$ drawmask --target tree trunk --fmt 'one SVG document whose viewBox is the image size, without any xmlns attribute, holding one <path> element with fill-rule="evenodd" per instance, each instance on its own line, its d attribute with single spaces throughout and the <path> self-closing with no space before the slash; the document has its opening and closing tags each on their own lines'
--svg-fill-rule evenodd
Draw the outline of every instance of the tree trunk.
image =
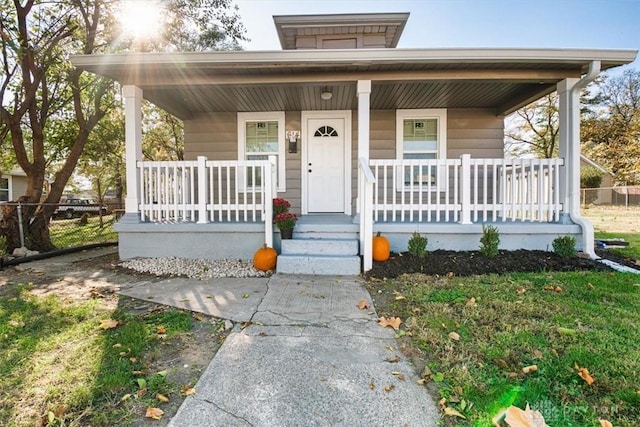
<svg viewBox="0 0 640 427">
<path fill-rule="evenodd" d="M 24 239 L 24 246 L 29 249 L 41 252 L 47 252 L 56 248 L 51 241 L 49 233 L 49 219 L 38 204 L 29 203 L 29 197 L 23 196 L 16 201 L 20 204 L 21 217 L 18 213 L 19 210 L 17 204 L 5 205 L 2 209 L 2 221 L 0 221 L 0 234 L 5 235 L 7 242 L 7 252 L 12 253 L 14 249 L 21 247 L 22 243 L 20 236 L 20 222 L 22 222 L 22 227 Z"/>
</svg>

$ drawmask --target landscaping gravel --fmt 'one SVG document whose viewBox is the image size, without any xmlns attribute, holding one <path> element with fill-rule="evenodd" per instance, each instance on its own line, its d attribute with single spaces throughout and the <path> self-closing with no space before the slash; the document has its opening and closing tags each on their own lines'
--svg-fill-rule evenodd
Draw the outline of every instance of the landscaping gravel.
<svg viewBox="0 0 640 427">
<path fill-rule="evenodd" d="M 212 278 L 236 278 L 265 277 L 271 275 L 272 272 L 266 272 L 260 271 L 254 268 L 251 261 L 231 260 L 218 260 L 190 259 L 171 257 L 166 258 L 138 258 L 125 261 L 118 263 L 120 267 L 137 271 L 143 273 L 149 273 L 158 276 L 176 276 L 187 277 L 200 280 L 204 280 Z"/>
</svg>

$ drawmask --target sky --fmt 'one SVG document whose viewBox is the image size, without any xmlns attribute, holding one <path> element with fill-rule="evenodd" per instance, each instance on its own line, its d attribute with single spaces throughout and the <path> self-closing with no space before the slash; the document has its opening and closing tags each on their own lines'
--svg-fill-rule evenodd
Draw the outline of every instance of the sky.
<svg viewBox="0 0 640 427">
<path fill-rule="evenodd" d="M 346 13 L 409 12 L 410 16 L 397 48 L 499 48 L 503 47 L 544 48 L 573 48 L 640 49 L 640 0 L 393 0 L 236 0 L 250 42 L 243 44 L 246 50 L 281 50 L 271 15 Z M 640 69 L 640 60 L 636 59 L 628 68 Z"/>
</svg>

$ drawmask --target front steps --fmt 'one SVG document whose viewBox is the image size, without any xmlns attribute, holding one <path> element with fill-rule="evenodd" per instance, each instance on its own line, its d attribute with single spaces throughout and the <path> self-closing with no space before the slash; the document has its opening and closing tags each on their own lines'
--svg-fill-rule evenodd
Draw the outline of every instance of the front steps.
<svg viewBox="0 0 640 427">
<path fill-rule="evenodd" d="M 276 270 L 278 273 L 293 274 L 326 275 L 359 275 L 361 270 L 361 261 L 359 255 L 359 242 L 355 239 L 346 239 L 324 238 L 320 239 L 302 238 L 295 238 L 290 240 L 282 240 L 281 245 L 281 253 L 278 257 Z"/>
</svg>

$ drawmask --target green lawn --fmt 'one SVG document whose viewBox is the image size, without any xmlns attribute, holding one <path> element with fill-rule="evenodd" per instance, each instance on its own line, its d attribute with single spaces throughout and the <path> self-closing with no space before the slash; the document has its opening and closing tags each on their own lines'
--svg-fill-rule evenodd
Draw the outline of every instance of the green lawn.
<svg viewBox="0 0 640 427">
<path fill-rule="evenodd" d="M 133 316 L 119 309 L 107 309 L 104 298 L 81 302 L 71 302 L 55 296 L 45 297 L 29 295 L 30 285 L 20 285 L 15 292 L 0 298 L 0 425 L 17 427 L 38 425 L 55 426 L 77 426 L 82 425 L 105 426 L 128 425 L 142 414 L 133 412 L 134 405 L 161 406 L 156 399 L 156 393 L 173 396 L 180 392 L 180 386 L 166 381 L 166 373 L 149 370 L 151 352 L 160 345 L 159 341 L 169 340 L 172 336 L 185 333 L 191 329 L 193 322 L 191 313 L 168 309 Z M 117 320 L 118 324 L 109 330 L 100 327 L 104 320 Z M 167 329 L 164 337 L 158 334 L 158 325 Z"/>
<path fill-rule="evenodd" d="M 451 278 L 414 275 L 372 285 L 395 296 L 386 314 L 403 318 L 406 332 L 417 347 L 424 350 L 431 373 L 427 378 L 435 381 L 446 405 L 459 411 L 466 419 L 447 417 L 450 425 L 469 426 L 490 426 L 494 417 L 512 404 L 524 409 L 527 403 L 541 412 L 549 426 L 600 426 L 598 418 L 607 419 L 617 427 L 636 427 L 640 416 L 640 276 L 618 273 L 573 272 L 568 273 L 513 274 L 502 276 L 480 276 L 473 278 Z M 590 385 L 580 377 L 577 368 L 586 368 L 596 380 Z M 524 374 L 523 368 L 535 364 L 538 370 Z"/>
<path fill-rule="evenodd" d="M 615 238 L 621 238 L 630 244 L 626 247 L 622 248 L 611 248 L 608 250 L 619 254 L 636 260 L 640 260 L 640 234 L 624 233 L 612 233 L 596 232 L 596 238 L 610 239 Z"/>
<path fill-rule="evenodd" d="M 89 216 L 87 224 L 81 224 L 80 219 L 62 220 L 52 220 L 49 229 L 52 242 L 57 248 L 64 248 L 80 246 L 92 243 L 117 242 L 117 234 L 112 227 L 116 218 L 112 215 L 103 216 L 103 227 L 100 226 L 100 218 L 97 216 Z"/>
</svg>

